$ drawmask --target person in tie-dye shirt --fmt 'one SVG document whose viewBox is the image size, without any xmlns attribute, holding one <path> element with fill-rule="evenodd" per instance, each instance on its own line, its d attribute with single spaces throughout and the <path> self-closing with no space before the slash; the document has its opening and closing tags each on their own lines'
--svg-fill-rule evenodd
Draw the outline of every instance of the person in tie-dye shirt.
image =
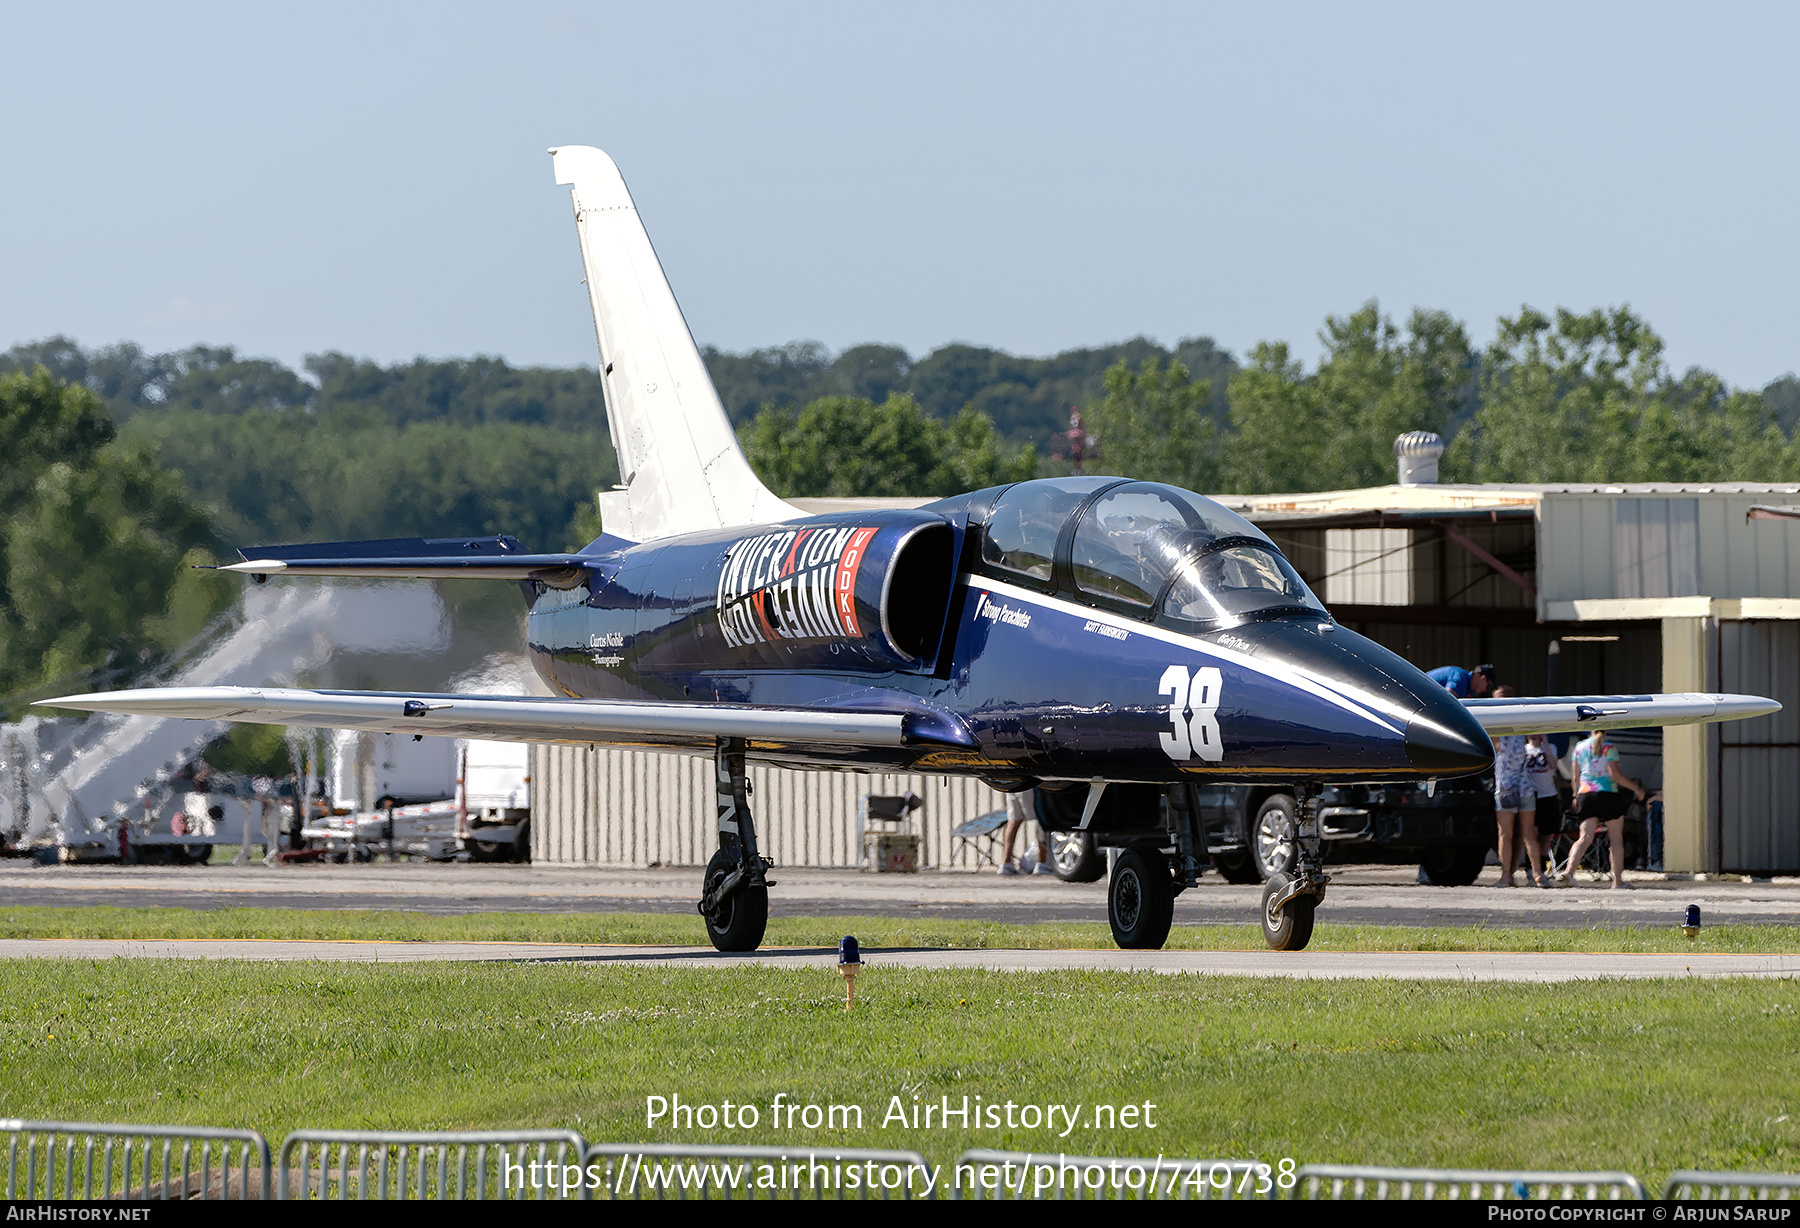
<svg viewBox="0 0 1800 1228">
<path fill-rule="evenodd" d="M 1619 770 L 1617 749 L 1605 737 L 1604 731 L 1595 730 L 1590 737 L 1575 746 L 1571 753 L 1571 776 L 1576 786 L 1575 812 L 1581 820 L 1580 835 L 1558 877 L 1564 885 L 1572 884 L 1574 871 L 1604 823 L 1609 840 L 1613 889 L 1622 889 L 1630 887 L 1623 879 L 1624 857 L 1623 820 L 1632 797 L 1643 800 L 1646 791 Z"/>
</svg>

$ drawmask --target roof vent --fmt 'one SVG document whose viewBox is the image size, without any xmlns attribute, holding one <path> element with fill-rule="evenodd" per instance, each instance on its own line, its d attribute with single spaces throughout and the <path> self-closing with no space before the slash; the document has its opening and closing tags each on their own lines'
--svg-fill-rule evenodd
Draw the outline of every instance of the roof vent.
<svg viewBox="0 0 1800 1228">
<path fill-rule="evenodd" d="M 1401 434 L 1395 441 L 1394 450 L 1398 463 L 1399 485 L 1434 484 L 1438 482 L 1438 462 L 1444 451 L 1443 441 L 1435 432 L 1414 431 Z"/>
</svg>

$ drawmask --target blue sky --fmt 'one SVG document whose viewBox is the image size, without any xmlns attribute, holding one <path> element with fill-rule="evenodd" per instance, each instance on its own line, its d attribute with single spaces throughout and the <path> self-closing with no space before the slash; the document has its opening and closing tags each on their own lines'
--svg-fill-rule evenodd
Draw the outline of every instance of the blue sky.
<svg viewBox="0 0 1800 1228">
<path fill-rule="evenodd" d="M 1261 339 L 1285 339 L 1310 358 L 1323 317 L 1375 298 L 1399 316 L 1418 304 L 1450 310 L 1484 343 L 1496 317 L 1520 306 L 1632 304 L 1666 337 L 1673 366 L 1704 365 L 1745 386 L 1800 368 L 1800 77 L 1792 70 L 1800 7 L 1756 4 L 738 5 L 360 3 L 295 6 L 66 4 L 10 11 L 0 95 L 9 155 L 0 170 L 0 346 L 63 332 L 91 345 L 131 338 L 158 350 L 206 341 L 288 361 L 331 348 L 380 360 L 496 352 L 517 363 L 590 364 L 594 353 L 566 193 L 551 182 L 550 144 L 599 144 L 621 165 L 697 338 L 732 350 L 813 338 L 835 347 L 880 339 L 920 352 L 956 339 L 1032 354 L 1146 334 L 1166 342 L 1202 333 L 1241 353 Z"/>
</svg>

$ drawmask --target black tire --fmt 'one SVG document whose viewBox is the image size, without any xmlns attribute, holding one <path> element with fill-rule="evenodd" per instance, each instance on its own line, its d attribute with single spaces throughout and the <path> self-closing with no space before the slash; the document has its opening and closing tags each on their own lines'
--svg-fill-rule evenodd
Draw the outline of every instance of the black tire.
<svg viewBox="0 0 1800 1228">
<path fill-rule="evenodd" d="M 1317 898 L 1313 895 L 1296 896 L 1277 912 L 1272 913 L 1270 907 L 1273 897 L 1288 885 L 1289 879 L 1285 874 L 1277 873 L 1268 878 L 1262 891 L 1260 913 L 1265 942 L 1272 950 L 1295 951 L 1302 950 L 1309 944 L 1313 929 Z"/>
<path fill-rule="evenodd" d="M 1265 881 L 1276 873 L 1286 874 L 1293 865 L 1296 850 L 1297 808 L 1293 798 L 1285 794 L 1274 794 L 1264 801 L 1249 826 L 1249 852 L 1258 875 Z"/>
<path fill-rule="evenodd" d="M 1157 851 L 1146 852 L 1134 848 L 1121 851 L 1114 864 L 1108 888 L 1108 919 L 1116 944 L 1123 949 L 1160 949 L 1165 945 L 1172 922 L 1174 894 L 1172 878 L 1164 855 Z"/>
<path fill-rule="evenodd" d="M 210 844 L 191 844 L 183 846 L 183 856 L 186 864 L 195 865 L 202 865 L 210 861 L 214 846 Z"/>
<path fill-rule="evenodd" d="M 703 914 L 710 942 L 721 952 L 748 952 L 758 949 L 765 932 L 768 916 L 768 895 L 766 886 L 745 885 L 720 906 L 719 913 L 710 917 Z M 738 851 L 720 848 L 709 861 L 703 883 L 704 891 L 709 892 L 738 866 Z"/>
<path fill-rule="evenodd" d="M 1484 847 L 1441 850 L 1434 852 L 1421 859 L 1421 867 L 1431 885 L 1450 887 L 1468 886 L 1476 881 L 1485 865 L 1488 850 Z"/>
<path fill-rule="evenodd" d="M 508 852 L 509 860 L 517 864 L 530 863 L 530 837 L 529 820 L 519 823 L 516 829 L 514 842 Z"/>
<path fill-rule="evenodd" d="M 463 842 L 472 862 L 497 862 L 511 853 L 510 846 L 500 841 L 485 840 L 481 838 L 483 831 L 493 825 L 483 823 L 471 825 L 468 835 Z"/>
<path fill-rule="evenodd" d="M 1244 850 L 1216 853 L 1213 859 L 1215 867 L 1226 882 L 1237 885 L 1249 885 L 1261 882 L 1262 878 L 1250 853 Z"/>
<path fill-rule="evenodd" d="M 1066 882 L 1084 883 L 1098 881 L 1105 873 L 1105 857 L 1103 851 L 1096 846 L 1092 834 L 1087 832 L 1051 832 L 1048 836 L 1051 863 L 1058 878 Z"/>
</svg>

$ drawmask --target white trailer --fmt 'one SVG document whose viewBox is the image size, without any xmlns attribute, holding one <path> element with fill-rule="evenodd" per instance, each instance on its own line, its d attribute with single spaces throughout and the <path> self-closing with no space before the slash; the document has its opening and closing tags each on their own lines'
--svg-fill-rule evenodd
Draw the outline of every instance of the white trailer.
<svg viewBox="0 0 1800 1228">
<path fill-rule="evenodd" d="M 529 835 L 531 808 L 530 745 L 522 743 L 470 741 L 459 742 L 461 819 L 458 832 L 473 860 L 529 861 Z"/>
<path fill-rule="evenodd" d="M 369 811 L 454 799 L 458 758 L 456 745 L 447 739 L 432 738 L 415 741 L 403 735 L 374 733 L 346 729 L 332 731 L 327 780 L 334 809 Z"/>
<path fill-rule="evenodd" d="M 365 860 L 383 853 L 417 855 L 439 860 L 462 858 L 481 861 L 529 859 L 530 747 L 524 744 L 426 738 L 418 741 L 403 736 L 340 729 L 332 735 L 324 774 L 331 813 L 311 818 L 300 834 L 314 846 L 341 860 Z"/>
</svg>

